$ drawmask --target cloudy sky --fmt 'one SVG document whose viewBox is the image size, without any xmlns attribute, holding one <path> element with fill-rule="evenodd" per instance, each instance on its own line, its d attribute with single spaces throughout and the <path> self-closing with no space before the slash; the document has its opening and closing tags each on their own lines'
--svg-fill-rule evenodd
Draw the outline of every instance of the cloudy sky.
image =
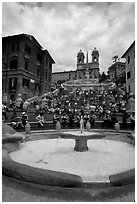
<svg viewBox="0 0 137 204">
<path fill-rule="evenodd" d="M 89 63 L 91 60 L 91 53 L 95 46 L 98 50 L 100 55 L 100 72 L 107 72 L 108 68 L 112 63 L 112 56 L 117 55 L 121 56 L 135 39 L 135 2 L 76 2 L 39 2 L 2 2 L 2 36 L 15 35 L 15 34 L 26 33 L 34 36 L 42 46 L 43 48 L 48 50 L 56 63 L 53 67 L 53 72 L 76 70 L 76 57 L 79 50 L 82 49 L 84 53 L 88 50 L 89 54 Z"/>
</svg>

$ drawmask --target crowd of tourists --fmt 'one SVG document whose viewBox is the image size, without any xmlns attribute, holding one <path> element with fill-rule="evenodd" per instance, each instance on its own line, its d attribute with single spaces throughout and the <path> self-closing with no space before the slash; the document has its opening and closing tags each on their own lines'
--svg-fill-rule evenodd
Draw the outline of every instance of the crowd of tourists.
<svg viewBox="0 0 137 204">
<path fill-rule="evenodd" d="M 131 122 L 134 127 L 135 121 L 135 114 L 128 115 L 127 109 L 128 99 L 130 98 L 130 94 L 126 92 L 119 89 L 115 90 L 90 90 L 86 91 L 86 90 L 77 89 L 72 92 L 65 91 L 61 86 L 59 90 L 55 95 L 52 93 L 45 98 L 44 99 L 40 98 L 34 99 L 31 103 L 26 100 L 20 102 L 20 106 L 16 102 L 9 105 L 13 107 L 13 118 L 16 118 L 16 110 L 20 108 L 24 114 L 28 111 L 28 106 L 29 108 L 30 104 L 34 111 L 36 116 L 36 119 L 41 127 L 42 125 L 43 127 L 45 118 L 44 115 L 49 114 L 53 114 L 53 125 L 55 126 L 56 122 L 59 121 L 63 127 L 72 127 L 76 124 L 79 125 L 80 120 L 81 116 L 84 120 L 85 126 L 88 120 L 93 128 L 96 120 L 104 120 L 104 125 L 113 127 L 116 122 L 118 122 L 117 118 L 117 114 L 121 113 L 122 121 L 125 125 L 127 123 L 127 119 L 130 117 Z M 3 103 L 2 115 L 6 119 L 7 108 Z M 23 125 L 24 127 L 24 122 Z"/>
</svg>

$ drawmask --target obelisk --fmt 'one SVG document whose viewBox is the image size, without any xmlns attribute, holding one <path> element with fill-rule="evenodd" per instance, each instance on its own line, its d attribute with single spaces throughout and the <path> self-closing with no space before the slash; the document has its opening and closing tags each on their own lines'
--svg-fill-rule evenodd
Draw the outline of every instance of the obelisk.
<svg viewBox="0 0 137 204">
<path fill-rule="evenodd" d="M 87 53 L 86 63 L 86 67 L 85 78 L 88 79 L 89 79 L 89 72 L 88 59 L 88 50 Z"/>
</svg>

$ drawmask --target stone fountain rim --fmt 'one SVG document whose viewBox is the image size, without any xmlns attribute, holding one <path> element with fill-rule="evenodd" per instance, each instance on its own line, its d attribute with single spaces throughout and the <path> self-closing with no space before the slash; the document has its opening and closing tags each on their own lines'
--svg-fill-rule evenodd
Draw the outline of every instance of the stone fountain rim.
<svg viewBox="0 0 137 204">
<path fill-rule="evenodd" d="M 85 130 L 84 129 L 83 133 L 90 133 L 86 135 L 83 134 L 82 136 L 82 133 L 80 133 L 80 130 L 73 130 L 73 131 L 72 133 L 70 129 L 70 131 L 65 131 L 63 130 L 59 132 L 59 135 L 62 139 L 62 137 L 68 139 L 82 139 L 80 140 L 85 139 L 89 140 L 92 139 L 101 139 L 105 137 L 106 135 L 106 133 L 99 131 L 95 131 L 89 130 L 91 131 Z M 73 133 L 78 132 L 79 134 L 75 134 Z M 91 135 L 89 134 L 92 133 Z"/>
<path fill-rule="evenodd" d="M 35 181 L 36 184 L 41 184 L 43 185 L 57 187 L 53 185 L 48 185 L 41 183 L 39 183 L 39 178 L 41 178 L 40 172 L 37 168 L 28 166 L 22 164 L 22 169 L 20 169 L 24 171 L 21 171 L 22 175 L 18 176 L 15 173 L 15 171 L 18 171 L 19 164 L 18 162 L 14 162 L 9 155 L 8 149 L 7 151 L 4 147 L 3 145 L 2 156 L 2 171 L 4 175 L 17 179 L 24 181 L 24 176 L 23 172 L 28 171 L 28 167 L 31 171 L 32 167 L 35 174 L 36 173 L 37 180 L 36 178 L 33 178 L 33 174 L 31 177 L 32 180 L 28 182 L 34 182 L 35 179 Z M 109 178 L 110 182 L 109 183 L 107 182 L 96 182 L 89 182 L 88 185 L 89 187 L 89 185 L 93 187 L 93 186 L 97 186 L 112 187 L 122 185 L 122 186 L 125 185 L 126 184 L 124 182 L 125 180 L 129 185 L 131 180 L 133 184 L 135 182 L 134 177 L 135 179 L 135 169 L 131 169 L 124 172 L 122 172 L 116 175 L 110 175 Z M 79 182 L 78 186 L 75 187 L 78 188 L 85 188 L 87 184 L 87 182 L 83 182 L 80 176 L 79 177 Z M 18 167 L 15 169 L 14 165 L 12 166 L 13 163 L 16 163 L 16 167 Z M 54 171 L 48 170 L 48 172 L 52 173 Z M 47 176 L 46 171 L 45 169 L 44 171 L 46 176 Z M 124 181 L 120 179 L 123 177 L 124 177 Z M 64 173 L 60 172 L 59 172 L 60 175 Z M 120 184 L 123 182 L 123 184 L 124 185 Z M 56 186 L 59 187 L 63 187 L 61 186 Z M 69 187 L 67 186 L 62 186 L 65 187 Z M 10 141 L 11 143 L 11 139 L 10 137 Z M 58 171 L 57 174 L 58 176 Z M 13 135 L 12 137 L 14 137 Z M 17 142 L 19 142 L 18 140 Z M 130 171 L 130 175 L 129 173 Z M 43 174 L 42 176 L 44 176 Z M 43 178 L 44 180 L 44 177 Z"/>
</svg>

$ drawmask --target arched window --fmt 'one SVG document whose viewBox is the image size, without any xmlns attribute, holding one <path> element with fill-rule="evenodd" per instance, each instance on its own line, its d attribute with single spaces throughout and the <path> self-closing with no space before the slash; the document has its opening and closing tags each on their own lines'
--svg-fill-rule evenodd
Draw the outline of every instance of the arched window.
<svg viewBox="0 0 137 204">
<path fill-rule="evenodd" d="M 95 63 L 97 60 L 97 58 L 95 56 L 93 60 Z"/>
<path fill-rule="evenodd" d="M 82 63 L 82 61 L 83 60 L 79 59 L 79 63 Z"/>
</svg>

